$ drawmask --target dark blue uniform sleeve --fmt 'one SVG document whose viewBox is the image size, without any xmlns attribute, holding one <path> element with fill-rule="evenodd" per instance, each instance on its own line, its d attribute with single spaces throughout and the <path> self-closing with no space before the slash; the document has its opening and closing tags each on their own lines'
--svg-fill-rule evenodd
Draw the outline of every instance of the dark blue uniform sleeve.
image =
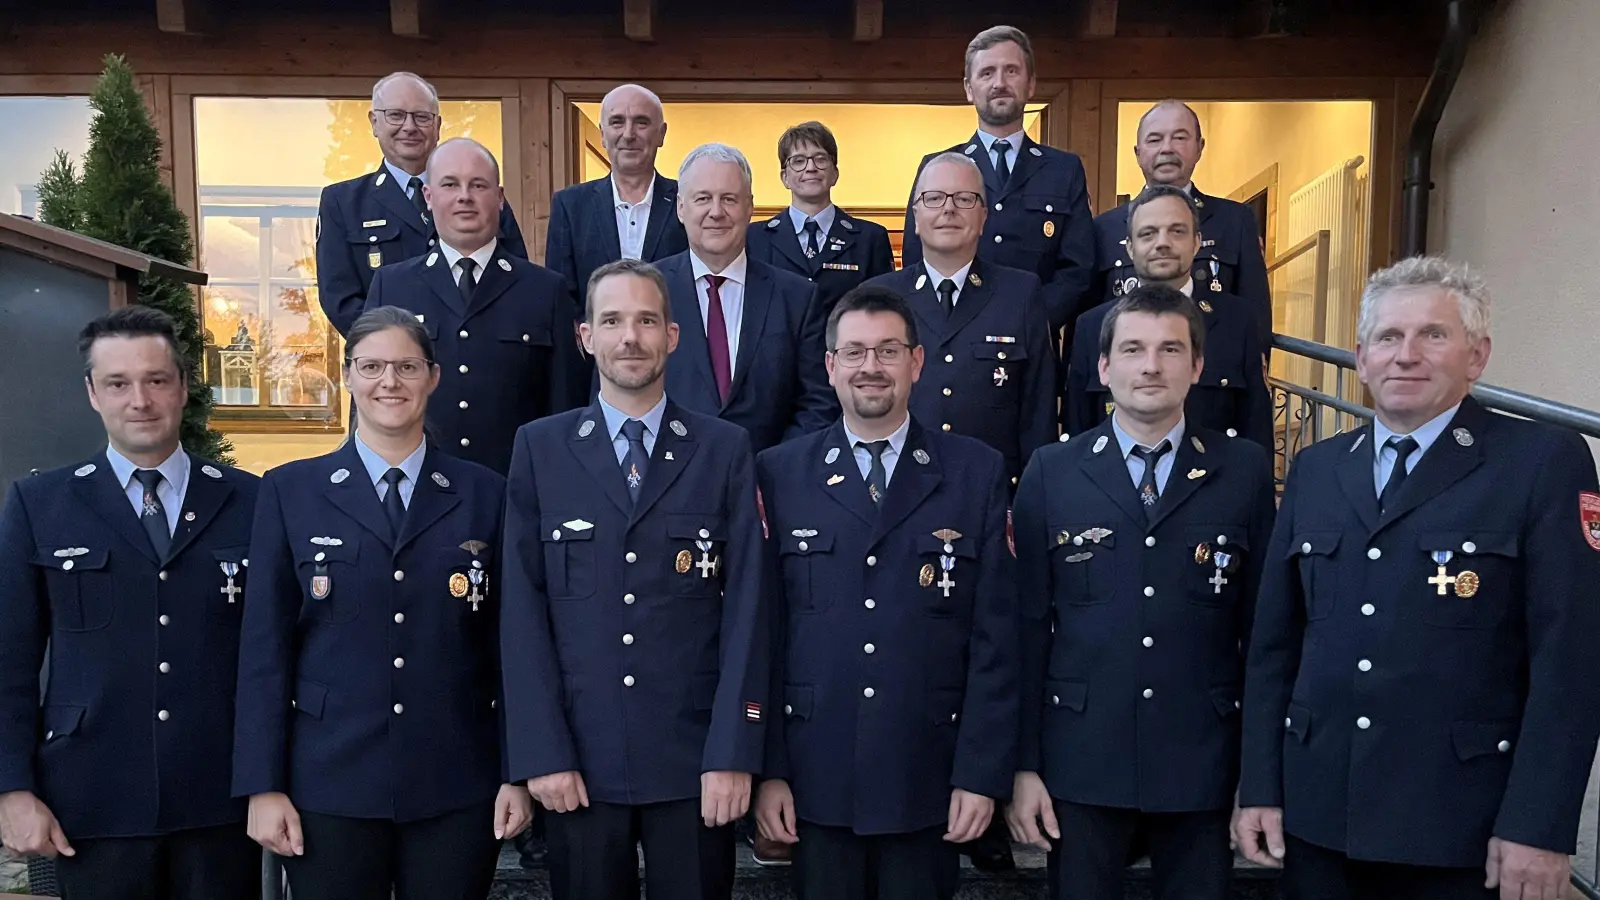
<svg viewBox="0 0 1600 900">
<path fill-rule="evenodd" d="M 1069 196 L 1063 234 L 1053 272 L 1045 280 L 1045 302 L 1052 330 L 1057 332 L 1095 304 L 1088 299 L 1095 263 L 1095 234 L 1092 215 L 1089 207 L 1086 177 L 1081 161 L 1074 155 L 1067 160 L 1073 170 L 1068 174 L 1074 192 Z"/>
<path fill-rule="evenodd" d="M 504 244 L 508 253 L 525 260 L 529 259 L 524 237 L 509 203 L 503 203 L 500 211 L 499 241 Z"/>
<path fill-rule="evenodd" d="M 1022 386 L 1022 418 L 1019 429 L 1019 455 L 1021 460 L 1028 460 L 1038 448 L 1055 442 L 1058 434 L 1056 351 L 1054 341 L 1040 299 L 1040 290 L 1027 303 L 1024 328 L 1026 347 L 1030 362 L 1026 369 Z"/>
<path fill-rule="evenodd" d="M 785 439 L 829 427 L 839 414 L 837 395 L 828 379 L 825 366 L 827 313 L 823 308 L 817 287 L 810 285 L 796 353 L 797 381 L 800 394 L 794 400 L 793 420 L 785 435 Z"/>
<path fill-rule="evenodd" d="M 1526 640 L 1528 656 L 1527 693 L 1512 768 L 1493 833 L 1503 840 L 1566 854 L 1574 853 L 1580 814 L 1600 732 L 1600 656 L 1594 652 L 1593 641 L 1600 632 L 1600 606 L 1595 603 L 1593 588 L 1600 580 L 1600 553 L 1587 544 L 1579 511 L 1579 494 L 1599 492 L 1594 461 L 1583 438 L 1567 433 L 1540 466 L 1533 493 L 1524 499 L 1528 529 L 1522 536 Z"/>
<path fill-rule="evenodd" d="M 1090 372 L 1097 370 L 1099 334 L 1096 329 L 1084 329 L 1081 321 L 1074 331 L 1063 408 L 1066 434 L 1072 435 L 1091 429 L 1097 424 L 1094 407 L 1095 402 L 1089 395 Z"/>
<path fill-rule="evenodd" d="M 1264 448 L 1270 453 L 1273 449 L 1273 405 L 1272 396 L 1266 382 L 1264 355 L 1261 345 L 1254 334 L 1247 330 L 1245 337 L 1244 360 L 1246 398 L 1239 427 L 1239 436 L 1252 441 Z"/>
<path fill-rule="evenodd" d="M 583 305 L 586 286 L 577 284 L 577 268 L 571 236 L 572 223 L 567 208 L 566 197 L 559 194 L 554 197 L 547 230 L 544 266 L 562 276 L 579 315 Z"/>
<path fill-rule="evenodd" d="M 786 588 L 778 552 L 778 543 L 770 538 L 767 523 L 778 520 L 776 514 L 765 504 L 765 498 L 777 496 L 772 485 L 772 473 L 765 458 L 758 458 L 758 510 L 763 517 L 764 555 L 766 570 L 769 574 L 768 605 L 770 672 L 766 719 L 767 729 L 762 777 L 766 779 L 789 779 L 789 769 L 784 710 L 784 687 L 787 681 L 787 639 L 789 618 Z"/>
<path fill-rule="evenodd" d="M 288 718 L 296 667 L 296 628 L 303 597 L 279 495 L 278 473 L 269 472 L 261 482 L 254 514 L 250 549 L 251 575 L 247 585 L 240 635 L 239 670 L 236 701 L 233 776 L 233 796 L 244 797 L 270 792 L 288 791 Z"/>
<path fill-rule="evenodd" d="M 357 311 L 358 315 L 384 305 L 386 301 L 384 296 L 387 292 L 387 274 L 390 268 L 386 267 L 374 272 L 371 284 L 365 299 L 361 306 Z"/>
<path fill-rule="evenodd" d="M 1256 600 L 1260 593 L 1262 576 L 1266 565 L 1270 564 L 1265 552 L 1271 543 L 1273 526 L 1277 512 L 1276 490 L 1272 470 L 1272 453 L 1255 444 L 1241 445 L 1239 456 L 1250 459 L 1249 466 L 1256 483 L 1248 532 L 1249 546 L 1254 551 L 1245 554 L 1239 627 L 1240 645 L 1238 683 L 1243 685 L 1246 675 L 1245 666 L 1246 654 L 1250 646 L 1255 613 Z"/>
<path fill-rule="evenodd" d="M 361 312 L 364 300 L 362 283 L 347 241 L 348 226 L 336 193 L 325 187 L 321 194 L 315 252 L 319 302 L 327 319 L 341 335 L 347 334 L 351 325 Z"/>
<path fill-rule="evenodd" d="M 563 684 L 552 632 L 540 523 L 540 507 L 534 471 L 534 452 L 525 426 L 517 435 L 508 477 L 501 573 L 500 635 L 507 750 L 507 778 L 514 782 L 579 769 L 579 759 L 562 700 Z"/>
<path fill-rule="evenodd" d="M 1263 566 L 1251 628 L 1243 703 L 1242 761 L 1238 799 L 1239 807 L 1281 807 L 1283 803 L 1283 744 L 1285 736 L 1284 717 L 1300 667 L 1303 637 L 1306 625 L 1305 608 L 1297 558 L 1291 555 L 1297 487 L 1297 461 L 1291 465 L 1272 535 L 1262 558 Z"/>
<path fill-rule="evenodd" d="M 1246 208 L 1238 223 L 1240 232 L 1235 239 L 1239 248 L 1238 283 L 1235 287 L 1235 293 L 1249 303 L 1256 322 L 1258 334 L 1263 350 L 1270 350 L 1272 330 L 1272 311 L 1270 293 L 1270 284 L 1260 240 L 1256 231 L 1254 215 Z"/>
<path fill-rule="evenodd" d="M 549 414 L 553 414 L 588 405 L 589 371 L 580 352 L 573 324 L 577 318 L 572 299 L 562 287 L 554 298 L 551 324 L 552 352 L 549 375 Z"/>
<path fill-rule="evenodd" d="M 905 219 L 903 229 L 901 267 L 905 268 L 922 261 L 922 251 L 919 238 L 916 233 L 916 226 L 913 206 L 915 198 L 916 182 L 922 169 L 935 154 L 928 154 L 920 161 L 909 190 Z"/>
<path fill-rule="evenodd" d="M 748 703 L 764 704 L 769 698 L 771 625 L 767 619 L 768 557 L 758 506 L 754 458 L 748 436 L 740 430 L 736 446 L 732 447 L 732 464 L 727 483 L 728 539 L 724 554 L 725 581 L 723 587 L 719 658 L 720 675 L 702 759 L 702 771 L 761 772 L 766 726 L 759 715 L 751 718 Z M 776 715 L 769 707 L 763 715 Z"/>
<path fill-rule="evenodd" d="M 1050 547 L 1047 541 L 1046 509 L 1048 488 L 1041 454 L 1035 453 L 1023 471 L 1013 510 L 1013 532 L 1016 549 L 1017 585 L 1020 627 L 1020 720 L 1017 770 L 1038 772 L 1042 764 L 1042 740 L 1043 692 L 1051 635 L 1050 617 L 1054 594 L 1050 570 Z"/>
<path fill-rule="evenodd" d="M 1008 545 L 1007 522 L 1010 493 L 1002 460 L 996 452 L 972 488 L 986 491 L 985 522 L 979 552 L 980 574 L 974 602 L 972 633 L 969 641 L 967 683 L 955 754 L 952 787 L 1002 801 L 1010 797 L 1017 761 L 1016 742 L 1018 731 L 1018 686 L 1020 675 L 1016 564 Z"/>
<path fill-rule="evenodd" d="M 31 564 L 36 547 L 19 486 L 13 483 L 0 516 L 0 793 L 35 790 L 33 762 L 37 739 L 40 692 L 39 675 L 50 630 L 48 597 L 39 570 Z"/>
<path fill-rule="evenodd" d="M 881 275 L 891 273 L 895 270 L 894 266 L 893 249 L 887 231 L 877 232 L 871 242 L 867 267 L 863 275 L 862 281 Z"/>
</svg>

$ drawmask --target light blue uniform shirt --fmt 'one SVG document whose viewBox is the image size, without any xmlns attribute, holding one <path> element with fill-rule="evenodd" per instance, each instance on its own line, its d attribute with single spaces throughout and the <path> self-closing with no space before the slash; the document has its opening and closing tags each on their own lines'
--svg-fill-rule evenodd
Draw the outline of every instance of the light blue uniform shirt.
<svg viewBox="0 0 1600 900">
<path fill-rule="evenodd" d="M 621 430 L 624 423 L 632 417 L 610 405 L 602 396 L 599 401 L 606 423 L 607 431 L 609 435 L 620 467 L 627 454 L 629 447 L 628 440 Z M 653 450 L 664 413 L 666 398 L 664 394 L 644 416 L 639 417 L 645 426 L 643 442 L 647 456 L 653 455 Z"/>
<path fill-rule="evenodd" d="M 169 532 L 174 534 L 181 514 L 192 465 L 188 456 L 181 447 L 155 468 L 164 475 L 156 490 L 157 496 L 161 502 L 167 518 Z M 138 467 L 108 444 L 106 454 L 109 465 L 138 517 L 143 515 L 144 486 L 133 477 Z"/>
<path fill-rule="evenodd" d="M 1178 448 L 1185 431 L 1185 420 L 1180 418 L 1179 422 L 1168 434 L 1165 439 L 1170 445 L 1170 449 L 1157 460 L 1155 479 L 1158 492 L 1164 493 L 1167 482 L 1174 466 Z M 1145 461 L 1131 454 L 1135 446 L 1139 446 L 1135 440 L 1120 427 L 1115 414 L 1112 416 L 1112 428 L 1133 483 L 1136 488 L 1141 484 L 1144 475 Z M 1148 451 L 1155 447 L 1146 447 Z"/>
<path fill-rule="evenodd" d="M 1392 472 L 1397 455 L 1395 449 L 1386 445 L 1389 438 L 1403 438 L 1408 436 L 1414 439 L 1418 446 L 1407 459 L 1407 475 L 1411 473 L 1432 444 L 1437 440 L 1459 409 L 1458 404 L 1438 416 L 1428 421 L 1408 435 L 1397 434 L 1375 418 L 1374 423 L 1374 482 L 1376 495 L 1381 496 L 1382 490 Z"/>
<path fill-rule="evenodd" d="M 884 490 L 889 486 L 909 432 L 910 417 L 908 413 L 904 422 L 887 438 L 889 445 L 880 456 L 885 473 Z M 858 442 L 871 442 L 852 433 L 847 424 L 843 429 L 863 479 L 867 479 L 873 455 L 864 447 L 857 446 Z"/>
<path fill-rule="evenodd" d="M 355 446 L 381 503 L 386 496 L 389 486 L 383 477 L 391 467 L 389 463 L 362 441 L 358 430 L 355 436 Z M 405 475 L 398 485 L 402 502 L 408 508 L 422 469 L 426 448 L 425 439 L 416 449 L 397 466 Z"/>
</svg>

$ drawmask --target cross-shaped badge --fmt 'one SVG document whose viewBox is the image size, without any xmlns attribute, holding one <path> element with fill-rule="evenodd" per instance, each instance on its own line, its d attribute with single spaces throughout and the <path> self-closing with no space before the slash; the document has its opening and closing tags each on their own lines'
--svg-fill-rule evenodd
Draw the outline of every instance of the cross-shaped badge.
<svg viewBox="0 0 1600 900">
<path fill-rule="evenodd" d="M 944 597 L 949 598 L 951 590 L 956 586 L 951 576 L 955 562 L 955 557 L 947 555 L 940 555 L 940 562 L 943 572 L 940 581 L 935 584 L 942 589 Z"/>
<path fill-rule="evenodd" d="M 998 387 L 1003 386 L 1009 377 L 1008 373 L 1003 366 L 997 366 L 993 374 L 994 385 Z"/>
<path fill-rule="evenodd" d="M 227 596 L 229 605 L 235 603 L 237 595 L 244 590 L 235 585 L 234 580 L 239 570 L 238 564 L 231 562 L 222 562 L 219 567 L 227 579 L 225 587 L 221 588 L 219 592 Z"/>
<path fill-rule="evenodd" d="M 702 558 L 694 564 L 699 568 L 702 579 L 709 579 L 718 567 L 718 562 L 712 560 L 710 556 L 712 545 L 710 541 L 699 540 L 695 542 L 697 547 L 702 551 Z"/>
</svg>

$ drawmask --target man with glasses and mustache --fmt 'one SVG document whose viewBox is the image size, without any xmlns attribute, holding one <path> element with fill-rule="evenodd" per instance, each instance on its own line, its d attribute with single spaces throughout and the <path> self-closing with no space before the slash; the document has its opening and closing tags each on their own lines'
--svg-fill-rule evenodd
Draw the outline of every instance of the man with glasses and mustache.
<svg viewBox="0 0 1600 900">
<path fill-rule="evenodd" d="M 978 441 L 925 424 L 908 406 L 925 361 L 917 314 L 889 286 L 864 285 L 842 297 L 829 318 L 827 369 L 843 413 L 829 428 L 792 440 L 759 455 L 757 469 L 776 565 L 771 713 L 756 814 L 763 836 L 794 846 L 794 886 L 799 899 L 950 900 L 958 887 L 959 847 L 981 836 L 1008 794 L 1017 732 L 1018 640 L 1012 557 L 1007 546 L 1008 483 L 1002 457 Z"/>
<path fill-rule="evenodd" d="M 1043 300 L 1046 291 L 1031 272 L 1010 269 L 979 256 L 987 215 L 984 178 L 971 157 L 955 152 L 935 156 L 920 171 L 913 200 L 913 228 L 922 245 L 921 259 L 869 283 L 888 287 L 905 297 L 927 346 L 927 368 L 911 393 L 911 411 L 930 428 L 975 437 L 999 451 L 1004 459 L 1007 483 L 1013 489 L 1033 451 L 1057 439 L 1055 355 Z"/>
<path fill-rule="evenodd" d="M 1035 90 L 1033 50 L 1027 34 L 1011 26 L 994 26 L 973 37 L 966 50 L 963 83 L 968 101 L 974 104 L 980 124 L 972 139 L 948 150 L 970 156 L 980 167 L 988 211 L 980 246 L 985 261 L 1034 273 L 1044 286 L 1043 299 L 1052 333 L 1065 329 L 1069 345 L 1073 324 L 1086 305 L 1094 261 L 1094 236 L 1083 164 L 1077 155 L 1037 143 L 1024 132 L 1024 111 Z M 902 265 L 908 266 L 923 259 L 923 240 L 915 232 L 915 189 L 907 210 Z M 939 154 L 928 154 L 923 166 Z"/>
<path fill-rule="evenodd" d="M 1163 100 L 1146 112 L 1139 122 L 1134 154 L 1148 187 L 1163 185 L 1179 189 L 1191 197 L 1200 213 L 1201 244 L 1192 263 L 1194 281 L 1202 292 L 1230 294 L 1247 300 L 1263 347 L 1270 350 L 1272 315 L 1269 284 L 1258 223 L 1248 206 L 1230 199 L 1204 195 L 1191 180 L 1205 146 L 1198 114 L 1179 100 Z M 1089 303 L 1110 302 L 1142 282 L 1128 247 L 1129 204 L 1124 204 L 1095 217 L 1096 251 L 1095 280 Z"/>
<path fill-rule="evenodd" d="M 747 240 L 750 257 L 802 276 L 817 285 L 824 315 L 849 290 L 871 278 L 894 271 L 893 251 L 886 228 L 877 223 L 853 217 L 832 204 L 831 193 L 840 176 L 837 141 L 831 131 L 820 122 L 810 121 L 788 128 L 778 142 L 778 157 L 783 184 L 791 190 L 792 205 L 768 221 L 749 225 Z"/>
<path fill-rule="evenodd" d="M 432 85 L 410 72 L 395 72 L 374 84 L 369 121 L 384 158 L 377 171 L 326 187 L 321 195 L 315 255 L 319 301 L 329 322 L 343 336 L 363 310 L 375 271 L 385 265 L 400 262 L 438 249 L 438 237 L 425 199 L 428 160 L 439 142 L 441 125 L 438 94 Z M 509 206 L 503 204 L 495 211 L 498 239 L 508 254 L 527 259 L 522 233 Z"/>
</svg>

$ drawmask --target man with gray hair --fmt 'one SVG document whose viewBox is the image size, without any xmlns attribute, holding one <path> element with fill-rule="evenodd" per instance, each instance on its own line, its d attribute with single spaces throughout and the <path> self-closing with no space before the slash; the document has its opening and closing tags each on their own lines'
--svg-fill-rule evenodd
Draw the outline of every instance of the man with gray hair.
<svg viewBox="0 0 1600 900">
<path fill-rule="evenodd" d="M 1363 298 L 1358 329 L 1357 373 L 1374 398 L 1375 422 L 1305 449 L 1290 470 L 1261 582 L 1247 666 L 1241 780 L 1233 838 L 1253 861 L 1282 868 L 1286 900 L 1558 898 L 1567 884 L 1583 798 L 1600 731 L 1600 657 L 1592 652 L 1600 614 L 1591 592 L 1600 578 L 1600 487 L 1587 444 L 1575 433 L 1490 412 L 1469 395 L 1490 357 L 1489 300 L 1483 281 L 1463 268 L 1436 258 L 1411 258 L 1373 275 Z"/>
<path fill-rule="evenodd" d="M 677 213 L 686 230 L 689 249 L 657 264 L 669 287 L 673 319 L 681 325 L 681 344 L 668 363 L 665 389 L 674 402 L 694 411 L 732 421 L 748 430 L 756 453 L 794 435 L 828 427 L 838 415 L 837 401 L 824 370 L 826 316 L 815 284 L 746 255 L 746 234 L 753 208 L 752 175 L 748 161 L 737 148 L 711 142 L 692 149 L 680 166 Z"/>
<path fill-rule="evenodd" d="M 438 249 L 438 238 L 423 192 L 428 180 L 427 162 L 440 141 L 441 121 L 438 93 L 430 83 L 409 72 L 395 72 L 379 80 L 374 86 L 369 121 L 384 158 L 375 172 L 325 187 L 321 195 L 315 254 L 319 301 L 328 320 L 342 336 L 362 311 L 375 271 L 384 265 L 404 261 Z M 527 259 L 522 233 L 509 206 L 502 203 L 497 210 L 499 239 L 507 253 Z"/>
</svg>

